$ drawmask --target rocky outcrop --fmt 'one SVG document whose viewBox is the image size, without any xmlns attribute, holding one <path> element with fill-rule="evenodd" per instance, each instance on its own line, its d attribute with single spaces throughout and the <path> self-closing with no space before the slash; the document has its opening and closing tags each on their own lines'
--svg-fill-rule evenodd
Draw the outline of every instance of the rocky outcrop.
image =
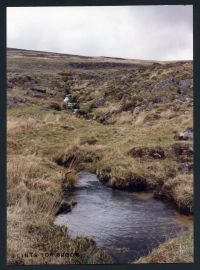
<svg viewBox="0 0 200 270">
<path fill-rule="evenodd" d="M 40 85 L 35 85 L 31 87 L 31 90 L 34 91 L 41 93 L 46 93 L 47 92 L 46 88 Z"/>
<path fill-rule="evenodd" d="M 154 85 L 153 90 L 156 91 L 165 91 L 169 89 L 173 84 L 173 79 L 171 78 L 168 79 L 160 81 Z"/>
<path fill-rule="evenodd" d="M 183 79 L 185 80 L 180 80 L 179 83 L 179 88 L 178 93 L 183 94 L 181 95 L 186 95 L 189 89 L 192 85 L 193 83 L 193 79 Z"/>
</svg>

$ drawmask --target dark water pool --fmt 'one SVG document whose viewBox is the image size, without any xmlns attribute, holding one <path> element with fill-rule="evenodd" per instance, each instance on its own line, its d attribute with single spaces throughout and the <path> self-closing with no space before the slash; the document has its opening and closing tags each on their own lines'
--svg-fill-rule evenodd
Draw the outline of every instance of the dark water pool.
<svg viewBox="0 0 200 270">
<path fill-rule="evenodd" d="M 59 215 L 55 221 L 55 225 L 67 225 L 70 237 L 75 237 L 81 235 L 91 237 L 96 241 L 97 245 L 105 250 L 112 256 L 115 263 L 127 263 L 132 261 L 143 255 L 145 255 L 155 247 L 168 238 L 172 237 L 179 234 L 188 229 L 188 226 L 192 226 L 192 222 L 191 218 L 185 216 L 179 215 L 175 209 L 171 208 L 166 204 L 153 198 L 151 194 L 126 192 L 112 189 L 102 185 L 94 174 L 86 173 L 81 173 L 79 182 L 76 190 L 70 196 L 79 203 L 73 209 L 71 213 Z"/>
</svg>

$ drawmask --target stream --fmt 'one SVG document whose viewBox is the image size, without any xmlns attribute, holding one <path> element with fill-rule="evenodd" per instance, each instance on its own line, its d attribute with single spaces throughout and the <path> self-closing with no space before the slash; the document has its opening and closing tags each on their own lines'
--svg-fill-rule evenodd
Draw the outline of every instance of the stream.
<svg viewBox="0 0 200 270">
<path fill-rule="evenodd" d="M 151 193 L 126 192 L 109 188 L 101 184 L 95 174 L 81 172 L 79 181 L 76 185 L 75 191 L 70 194 L 70 199 L 74 199 L 78 204 L 72 208 L 72 212 L 58 216 L 55 221 L 55 225 L 67 225 L 70 237 L 83 236 L 90 237 L 96 241 L 98 247 L 107 251 L 112 257 L 114 262 L 119 264 L 128 263 L 142 256 L 146 255 L 154 248 L 169 238 L 180 234 L 192 227 L 192 217 L 181 215 L 170 205 L 158 200 L 154 199 Z"/>
</svg>

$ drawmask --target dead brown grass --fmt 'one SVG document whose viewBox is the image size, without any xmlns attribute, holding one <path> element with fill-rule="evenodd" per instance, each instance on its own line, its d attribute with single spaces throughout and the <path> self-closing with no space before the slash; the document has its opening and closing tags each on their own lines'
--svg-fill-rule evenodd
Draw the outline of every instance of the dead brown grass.
<svg viewBox="0 0 200 270">
<path fill-rule="evenodd" d="M 147 256 L 139 258 L 139 259 L 132 263 L 140 264 L 147 263 L 193 263 L 194 261 L 194 256 L 193 235 L 193 231 L 190 231 L 183 235 L 169 240 L 153 250 Z"/>
<path fill-rule="evenodd" d="M 67 229 L 53 225 L 54 217 L 62 203 L 62 191 L 71 190 L 78 179 L 72 167 L 65 169 L 57 167 L 57 171 L 55 170 L 56 164 L 51 170 L 44 167 L 42 158 L 34 155 L 24 156 L 14 155 L 8 157 L 8 206 L 7 210 L 8 216 L 7 222 L 8 226 L 7 228 L 8 232 L 7 238 L 8 248 L 8 264 L 63 264 L 90 263 L 102 263 L 111 261 L 111 257 L 104 252 L 96 248 L 94 241 L 83 237 L 78 238 L 73 240 L 66 235 Z M 56 257 L 55 253 L 63 253 L 68 254 L 63 257 Z M 86 259 L 85 255 L 92 247 L 92 251 Z M 44 257 L 45 253 L 51 253 L 55 255 Z M 29 254 L 26 258 L 25 254 Z M 31 253 L 36 255 L 31 255 Z"/>
<path fill-rule="evenodd" d="M 134 124 L 135 127 L 140 127 L 144 125 L 146 116 L 146 112 L 145 111 L 141 111 L 138 116 L 137 116 L 135 121 Z"/>
<path fill-rule="evenodd" d="M 12 118 L 8 119 L 7 124 L 7 130 L 10 136 L 15 135 L 17 133 L 19 133 L 27 130 L 28 129 L 36 128 L 39 122 L 37 119 L 30 117 L 27 118 L 22 120 L 23 119 L 16 119 Z"/>
<path fill-rule="evenodd" d="M 160 190 L 156 193 L 156 197 L 161 197 L 170 201 L 173 201 L 181 212 L 188 213 L 193 213 L 193 175 L 185 174 L 179 174 L 174 178 L 168 179 L 170 180 L 165 181 Z"/>
<path fill-rule="evenodd" d="M 129 124 L 127 123 L 131 124 L 133 121 L 133 114 L 130 112 L 121 112 L 119 116 L 117 118 L 117 122 L 119 122 L 121 124 Z"/>
</svg>

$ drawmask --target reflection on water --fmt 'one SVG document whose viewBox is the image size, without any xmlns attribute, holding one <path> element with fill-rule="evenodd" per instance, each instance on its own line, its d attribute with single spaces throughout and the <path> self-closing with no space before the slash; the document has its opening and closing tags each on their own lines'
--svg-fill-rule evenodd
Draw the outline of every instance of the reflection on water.
<svg viewBox="0 0 200 270">
<path fill-rule="evenodd" d="M 96 241 L 97 245 L 107 251 L 113 258 L 115 263 L 127 263 L 143 255 L 146 255 L 149 251 L 167 238 L 174 236 L 186 230 L 188 226 L 191 226 L 192 222 L 189 218 L 178 215 L 176 211 L 160 201 L 153 199 L 151 194 L 137 193 L 126 192 L 112 189 L 104 186 L 98 181 L 96 175 L 87 173 L 80 173 L 81 177 L 77 187 L 76 191 L 72 193 L 71 197 L 79 203 L 73 208 L 72 212 L 67 214 L 58 216 L 55 222 L 58 225 L 67 225 L 69 233 L 73 238 L 79 235 L 91 237 Z"/>
</svg>

